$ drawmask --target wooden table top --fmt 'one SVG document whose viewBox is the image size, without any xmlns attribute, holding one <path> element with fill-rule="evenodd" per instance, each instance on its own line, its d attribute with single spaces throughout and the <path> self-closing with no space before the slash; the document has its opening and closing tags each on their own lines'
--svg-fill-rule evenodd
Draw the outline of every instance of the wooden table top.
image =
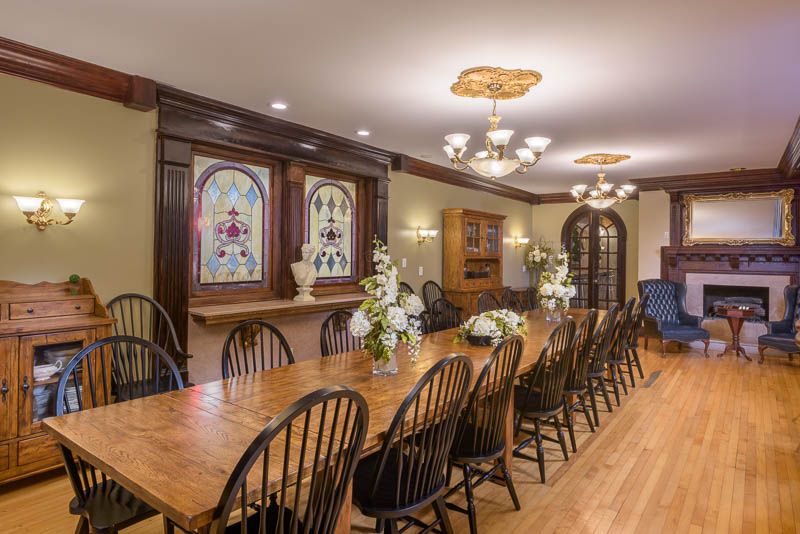
<svg viewBox="0 0 800 534">
<path fill-rule="evenodd" d="M 209 383 L 182 390 L 48 419 L 43 422 L 43 427 L 52 437 L 120 483 L 140 498 L 188 531 L 210 523 L 223 488 L 244 450 L 269 421 L 294 401 L 311 392 L 330 385 L 348 385 L 366 398 L 370 413 L 370 423 L 365 445 L 365 453 L 379 446 L 390 423 L 406 394 L 426 371 L 447 354 L 460 351 L 470 357 L 474 365 L 473 383 L 491 352 L 491 347 L 473 347 L 466 343 L 454 344 L 455 329 L 424 336 L 418 360 L 413 367 L 405 351 L 398 354 L 399 373 L 393 376 L 381 377 L 372 374 L 372 361 L 359 350 L 303 362 L 262 372 Z M 543 311 L 527 312 L 528 333 L 518 375 L 533 367 L 545 342 L 556 324 L 547 323 Z M 572 309 L 569 314 L 578 323 L 586 314 L 586 310 Z M 256 491 L 260 481 L 247 485 Z"/>
</svg>

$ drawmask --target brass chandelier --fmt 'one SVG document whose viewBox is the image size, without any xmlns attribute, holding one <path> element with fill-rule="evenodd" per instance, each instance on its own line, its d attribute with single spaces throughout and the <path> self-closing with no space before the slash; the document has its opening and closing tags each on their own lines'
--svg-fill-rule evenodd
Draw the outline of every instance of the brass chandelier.
<svg viewBox="0 0 800 534">
<path fill-rule="evenodd" d="M 497 130 L 501 117 L 496 114 L 497 100 L 511 99 L 520 97 L 527 93 L 529 88 L 541 82 L 541 76 L 538 72 L 529 70 L 509 70 L 492 67 L 478 67 L 464 70 L 459 76 L 458 81 L 451 86 L 451 91 L 458 96 L 491 99 L 493 104 L 492 115 L 488 117 L 490 127 L 485 136 L 485 150 L 477 152 L 472 158 L 463 159 L 469 134 L 457 133 L 444 136 L 448 144 L 442 148 L 457 170 L 465 170 L 469 167 L 482 176 L 493 179 L 505 176 L 514 171 L 523 174 L 538 162 L 551 140 L 544 137 L 529 137 L 524 140 L 528 147 L 516 149 L 517 158 L 506 158 L 505 152 L 514 130 Z"/>
<path fill-rule="evenodd" d="M 573 186 L 570 192 L 579 204 L 585 203 L 594 208 L 599 209 L 606 208 L 616 203 L 620 203 L 628 199 L 635 189 L 634 185 L 626 184 L 614 190 L 616 196 L 610 195 L 615 184 L 604 181 L 606 174 L 603 170 L 603 166 L 614 164 L 630 159 L 630 155 L 598 153 L 594 153 L 575 160 L 575 164 L 591 164 L 600 166 L 600 170 L 597 174 L 598 180 L 594 188 L 587 192 L 587 185 L 583 184 Z"/>
</svg>

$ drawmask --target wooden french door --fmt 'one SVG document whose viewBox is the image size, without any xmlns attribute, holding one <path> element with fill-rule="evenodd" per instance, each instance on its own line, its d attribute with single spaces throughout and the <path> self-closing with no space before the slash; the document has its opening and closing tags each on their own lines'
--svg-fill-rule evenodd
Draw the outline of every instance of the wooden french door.
<svg viewBox="0 0 800 534">
<path fill-rule="evenodd" d="M 571 306 L 581 308 L 608 309 L 614 303 L 623 304 L 625 297 L 625 272 L 626 228 L 620 216 L 611 209 L 598 210 L 585 205 L 576 210 L 569 216 L 562 229 L 562 242 L 570 256 L 570 271 L 573 275 L 573 284 L 576 289 L 576 296 L 571 302 Z"/>
</svg>

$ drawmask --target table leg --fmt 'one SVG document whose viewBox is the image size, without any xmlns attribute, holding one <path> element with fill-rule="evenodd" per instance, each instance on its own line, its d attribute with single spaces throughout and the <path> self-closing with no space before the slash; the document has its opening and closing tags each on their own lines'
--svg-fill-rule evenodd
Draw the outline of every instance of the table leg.
<svg viewBox="0 0 800 534">
<path fill-rule="evenodd" d="M 724 351 L 717 356 L 722 357 L 730 350 L 735 353 L 737 357 L 741 354 L 748 361 L 752 361 L 740 343 L 740 333 L 744 320 L 742 317 L 727 317 L 727 321 L 732 335 L 732 343 L 726 345 Z"/>
<path fill-rule="evenodd" d="M 348 486 L 342 507 L 334 532 L 336 534 L 349 534 L 351 530 L 352 493 L 352 480 Z"/>
</svg>

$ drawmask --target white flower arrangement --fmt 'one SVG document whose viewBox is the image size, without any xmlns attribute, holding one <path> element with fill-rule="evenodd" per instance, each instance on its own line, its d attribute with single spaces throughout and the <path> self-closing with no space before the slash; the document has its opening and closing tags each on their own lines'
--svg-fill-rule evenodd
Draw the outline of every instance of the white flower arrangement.
<svg viewBox="0 0 800 534">
<path fill-rule="evenodd" d="M 376 265 L 376 274 L 359 282 L 373 298 L 365 300 L 354 314 L 350 322 L 350 330 L 353 335 L 364 339 L 363 346 L 365 352 L 369 352 L 375 361 L 382 359 L 388 363 L 399 342 L 408 345 L 413 363 L 418 355 L 421 338 L 421 324 L 417 317 L 425 308 L 419 296 L 398 292 L 399 278 L 397 268 L 388 255 L 386 246 L 376 238 L 374 242 L 373 261 Z"/>
<path fill-rule="evenodd" d="M 575 288 L 572 284 L 572 276 L 569 272 L 569 256 L 563 246 L 560 253 L 556 255 L 553 262 L 554 266 L 553 272 L 547 271 L 543 272 L 540 279 L 538 288 L 539 301 L 540 307 L 550 311 L 561 309 L 566 311 L 569 307 L 569 302 L 576 294 Z"/>
<path fill-rule="evenodd" d="M 548 264 L 554 260 L 555 255 L 552 246 L 542 240 L 538 241 L 540 242 L 529 245 L 527 251 L 525 258 L 525 264 L 528 270 L 532 272 L 540 272 L 546 270 Z"/>
<path fill-rule="evenodd" d="M 459 342 L 466 339 L 471 336 L 478 337 L 490 337 L 492 346 L 497 346 L 505 337 L 515 334 L 527 335 L 526 325 L 524 318 L 512 311 L 507 309 L 499 309 L 485 312 L 479 315 L 471 317 L 467 322 L 460 327 L 458 332 L 454 341 Z"/>
</svg>

